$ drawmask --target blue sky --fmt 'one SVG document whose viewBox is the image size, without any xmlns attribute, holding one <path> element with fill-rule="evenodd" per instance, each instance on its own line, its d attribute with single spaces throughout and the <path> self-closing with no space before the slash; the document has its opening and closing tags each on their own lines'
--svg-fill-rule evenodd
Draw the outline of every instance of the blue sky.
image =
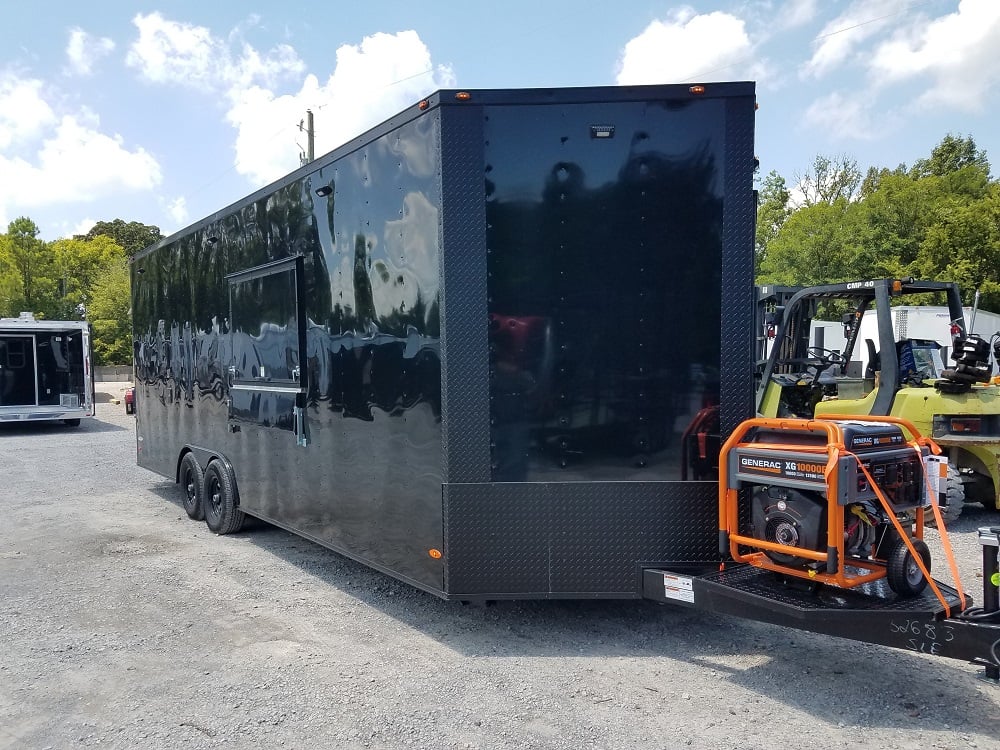
<svg viewBox="0 0 1000 750">
<path fill-rule="evenodd" d="M 0 11 L 0 232 L 18 215 L 33 218 L 46 241 L 86 231 L 95 221 L 119 218 L 158 226 L 169 235 L 295 169 L 306 138 L 297 128 L 308 107 L 314 111 L 318 154 L 322 154 L 439 88 L 508 88 L 756 80 L 758 104 L 756 147 L 763 174 L 776 169 L 792 185 L 818 154 L 855 158 L 861 168 L 909 163 L 927 155 L 946 133 L 969 135 L 1000 165 L 1000 0 L 750 0 L 718 2 L 511 0 L 501 3 L 468 0 L 281 3 L 188 1 L 87 3 L 53 0 L 41 5 L 5 3 Z"/>
</svg>

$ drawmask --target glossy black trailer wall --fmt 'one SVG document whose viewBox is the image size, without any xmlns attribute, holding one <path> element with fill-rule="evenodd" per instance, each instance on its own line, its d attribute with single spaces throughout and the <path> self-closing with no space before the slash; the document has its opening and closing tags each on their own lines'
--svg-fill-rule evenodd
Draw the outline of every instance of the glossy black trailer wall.
<svg viewBox="0 0 1000 750">
<path fill-rule="evenodd" d="M 172 477 L 182 448 L 189 444 L 226 457 L 234 466 L 243 509 L 430 588 L 441 589 L 441 562 L 428 556 L 428 548 L 442 548 L 438 217 L 441 203 L 437 165 L 438 116 L 430 115 L 413 121 L 139 258 L 133 265 L 140 464 Z M 304 413 L 303 435 L 297 434 L 296 408 Z"/>
<path fill-rule="evenodd" d="M 715 482 L 680 482 L 682 433 L 701 408 L 722 402 L 723 423 L 730 426 L 750 413 L 749 378 L 725 386 L 727 367 L 750 373 L 753 85 L 727 83 L 699 100 L 685 86 L 480 92 L 463 104 L 441 91 L 425 113 L 413 108 L 362 138 L 140 256 L 133 264 L 140 463 L 172 478 L 185 445 L 202 457 L 224 455 L 234 467 L 244 509 L 434 592 L 449 596 L 640 596 L 642 565 L 716 559 Z"/>
<path fill-rule="evenodd" d="M 631 596 L 639 590 L 642 566 L 663 561 L 716 561 L 717 489 L 715 482 L 681 482 L 684 433 L 703 409 L 722 404 L 723 422 L 731 425 L 749 415 L 753 214 L 752 89 L 741 97 L 618 102 L 613 108 L 591 101 L 562 102 L 539 108 L 513 103 L 487 108 L 481 121 L 486 187 L 483 266 L 468 273 L 471 284 L 480 283 L 486 303 L 469 314 L 488 319 L 488 390 L 477 372 L 478 392 L 467 398 L 458 418 L 468 426 L 465 455 L 489 456 L 489 470 L 479 458 L 479 476 L 446 485 L 446 589 L 455 596 Z M 720 387 L 723 371 L 744 373 L 724 394 Z M 451 286 L 445 301 L 446 330 L 453 324 Z M 723 331 L 728 331 L 730 346 L 722 348 Z"/>
</svg>

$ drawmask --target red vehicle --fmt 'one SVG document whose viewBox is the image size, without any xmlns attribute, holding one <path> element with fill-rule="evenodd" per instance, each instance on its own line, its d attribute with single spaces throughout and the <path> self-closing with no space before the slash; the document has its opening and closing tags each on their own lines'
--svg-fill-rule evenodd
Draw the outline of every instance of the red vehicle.
<svg viewBox="0 0 1000 750">
<path fill-rule="evenodd" d="M 125 392 L 125 396 L 124 400 L 125 404 L 125 409 L 127 414 L 135 414 L 134 387 L 128 387 Z"/>
</svg>

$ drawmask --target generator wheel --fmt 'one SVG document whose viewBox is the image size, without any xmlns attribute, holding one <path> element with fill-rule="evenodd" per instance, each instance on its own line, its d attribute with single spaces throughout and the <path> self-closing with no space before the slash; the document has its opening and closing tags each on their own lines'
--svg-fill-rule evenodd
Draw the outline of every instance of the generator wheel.
<svg viewBox="0 0 1000 750">
<path fill-rule="evenodd" d="M 960 473 L 955 467 L 949 464 L 947 469 L 946 492 L 947 505 L 939 507 L 942 518 L 946 526 L 960 518 L 965 502 L 965 490 Z M 925 526 L 935 528 L 937 524 L 933 511 L 926 511 L 924 515 Z"/>
<path fill-rule="evenodd" d="M 239 508 L 239 500 L 235 479 L 226 465 L 220 459 L 212 459 L 205 472 L 204 487 L 204 518 L 209 529 L 216 534 L 223 535 L 234 533 L 241 529 L 246 516 Z"/>
<path fill-rule="evenodd" d="M 891 589 L 900 596 L 915 596 L 922 592 L 928 583 L 905 542 L 901 539 L 897 539 L 893 544 L 887 560 L 887 582 Z M 923 561 L 925 567 L 930 573 L 931 567 L 931 557 L 929 549 L 925 542 L 920 539 L 910 539 L 912 545 Z"/>
<path fill-rule="evenodd" d="M 184 492 L 183 506 L 188 516 L 194 520 L 201 520 L 205 519 L 204 506 L 204 488 L 205 478 L 203 470 L 194 455 L 189 452 L 182 459 L 179 471 L 180 483 Z"/>
</svg>

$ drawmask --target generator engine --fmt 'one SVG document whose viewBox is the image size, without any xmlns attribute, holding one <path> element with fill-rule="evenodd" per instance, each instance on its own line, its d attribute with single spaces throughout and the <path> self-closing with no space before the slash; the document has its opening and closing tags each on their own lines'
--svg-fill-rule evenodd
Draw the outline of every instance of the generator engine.
<svg viewBox="0 0 1000 750">
<path fill-rule="evenodd" d="M 822 494 L 777 486 L 755 486 L 752 491 L 752 534 L 759 539 L 787 546 L 823 551 L 827 549 L 827 528 L 826 499 Z M 870 555 L 878 537 L 891 523 L 881 508 L 866 500 L 853 503 L 846 508 L 844 530 L 845 555 L 852 557 L 865 557 Z M 769 558 L 784 565 L 818 568 L 825 564 L 781 552 L 765 551 Z"/>
<path fill-rule="evenodd" d="M 898 593 L 917 594 L 926 584 L 910 550 L 916 550 L 929 570 L 930 556 L 920 536 L 923 524 L 916 524 L 917 511 L 929 502 L 925 463 L 937 462 L 926 445 L 917 450 L 898 424 L 879 420 L 850 419 L 846 420 L 790 420 L 749 429 L 746 436 L 726 454 L 727 487 L 742 490 L 749 496 L 749 535 L 739 537 L 761 550 L 745 558 L 765 567 L 807 578 L 820 577 L 839 586 L 849 586 L 888 576 L 890 586 Z M 741 514 L 731 512 L 720 527 L 728 539 Z M 857 576 L 847 570 L 864 568 L 871 573 Z M 941 473 L 935 466 L 934 482 Z"/>
</svg>

